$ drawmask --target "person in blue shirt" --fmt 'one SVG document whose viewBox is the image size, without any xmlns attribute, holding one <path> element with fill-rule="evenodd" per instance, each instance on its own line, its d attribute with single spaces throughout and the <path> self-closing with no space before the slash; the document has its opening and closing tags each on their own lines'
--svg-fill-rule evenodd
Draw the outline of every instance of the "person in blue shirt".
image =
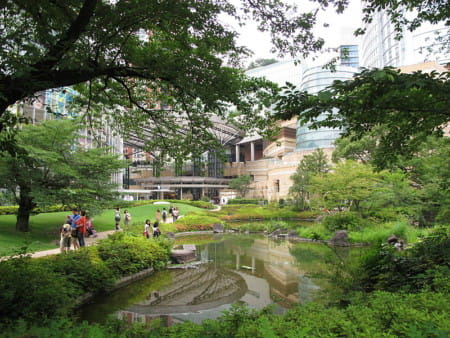
<svg viewBox="0 0 450 338">
<path fill-rule="evenodd" d="M 71 227 L 71 231 L 72 241 L 74 248 L 74 250 L 80 248 L 78 238 L 77 222 L 80 218 L 81 217 L 78 212 L 78 208 L 73 208 L 72 211 L 72 215 L 67 215 L 67 220 Z"/>
</svg>

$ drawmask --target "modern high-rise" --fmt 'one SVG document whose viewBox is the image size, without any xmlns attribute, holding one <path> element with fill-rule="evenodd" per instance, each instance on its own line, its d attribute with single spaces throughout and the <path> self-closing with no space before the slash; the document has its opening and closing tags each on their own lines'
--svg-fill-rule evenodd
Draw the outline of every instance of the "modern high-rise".
<svg viewBox="0 0 450 338">
<path fill-rule="evenodd" d="M 425 23 L 421 26 L 412 32 L 405 30 L 402 38 L 398 39 L 394 27 L 385 11 L 374 12 L 372 22 L 365 26 L 366 33 L 362 37 L 361 41 L 360 56 L 361 66 L 368 68 L 382 68 L 386 66 L 390 66 L 397 67 L 429 61 L 436 61 L 441 64 L 446 63 L 450 61 L 449 48 L 439 43 L 436 39 L 437 35 L 449 37 L 450 28 L 442 24 L 433 25 Z"/>
</svg>

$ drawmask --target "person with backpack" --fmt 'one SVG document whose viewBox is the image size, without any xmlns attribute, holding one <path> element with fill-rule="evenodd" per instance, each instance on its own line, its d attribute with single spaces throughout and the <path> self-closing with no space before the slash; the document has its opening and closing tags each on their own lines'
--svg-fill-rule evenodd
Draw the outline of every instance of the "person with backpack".
<svg viewBox="0 0 450 338">
<path fill-rule="evenodd" d="M 73 245 L 73 249 L 76 250 L 80 248 L 80 246 L 78 240 L 78 235 L 77 222 L 80 218 L 81 217 L 78 212 L 78 208 L 72 208 L 72 215 L 67 215 L 67 219 L 71 227 L 71 242 Z"/>
<path fill-rule="evenodd" d="M 129 214 L 128 210 L 125 210 L 124 213 L 124 225 L 127 226 L 128 226 L 130 221 L 131 221 L 132 218 L 130 212 Z"/>
<path fill-rule="evenodd" d="M 166 223 L 167 217 L 167 211 L 164 207 L 163 209 L 162 214 L 162 222 L 165 223 Z"/>
<path fill-rule="evenodd" d="M 118 231 L 120 230 L 120 223 L 121 219 L 120 208 L 118 208 L 120 207 L 116 208 L 115 213 L 115 230 Z"/>
<path fill-rule="evenodd" d="M 159 228 L 159 223 L 157 222 L 156 221 L 153 225 L 153 238 L 158 238 L 160 236 L 161 232 Z"/>
</svg>

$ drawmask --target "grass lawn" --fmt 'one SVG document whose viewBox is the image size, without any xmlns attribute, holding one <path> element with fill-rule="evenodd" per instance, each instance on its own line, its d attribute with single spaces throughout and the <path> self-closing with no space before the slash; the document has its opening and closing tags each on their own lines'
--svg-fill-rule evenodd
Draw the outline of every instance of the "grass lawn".
<svg viewBox="0 0 450 338">
<path fill-rule="evenodd" d="M 22 233 L 15 231 L 16 215 L 0 215 L 0 257 L 17 253 L 23 247 L 27 247 L 26 252 L 32 252 L 44 250 L 53 249 L 57 247 L 55 241 L 59 238 L 58 229 L 63 223 L 70 212 L 66 211 L 65 212 L 49 213 L 43 213 L 30 217 L 30 232 L 26 233 Z M 124 229 L 139 233 L 143 231 L 145 220 L 149 219 L 154 223 L 156 210 L 165 207 L 167 211 L 170 204 L 151 204 L 143 206 L 127 208 L 132 217 L 130 229 Z M 114 210 L 105 210 L 102 214 L 93 216 L 93 220 L 94 228 L 98 231 L 106 231 L 115 229 Z M 203 209 L 180 203 L 173 203 L 173 205 L 179 208 L 181 216 L 193 211 L 198 211 Z M 164 224 L 159 227 L 163 231 L 173 231 L 174 227 L 172 224 Z M 123 215 L 121 224 L 123 228 Z M 123 214 L 124 208 L 120 211 Z"/>
</svg>

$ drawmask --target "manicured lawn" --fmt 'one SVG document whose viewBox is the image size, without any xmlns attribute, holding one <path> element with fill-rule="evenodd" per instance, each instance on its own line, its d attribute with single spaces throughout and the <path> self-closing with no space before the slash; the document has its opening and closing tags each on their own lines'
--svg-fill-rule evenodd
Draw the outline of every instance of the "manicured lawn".
<svg viewBox="0 0 450 338">
<path fill-rule="evenodd" d="M 57 247 L 55 241 L 59 238 L 58 229 L 63 223 L 70 212 L 66 212 L 48 213 L 44 213 L 30 217 L 30 233 L 22 233 L 15 231 L 16 215 L 0 215 L 0 257 L 16 253 L 22 247 L 27 246 L 26 252 L 32 252 L 44 250 L 53 249 Z M 151 204 L 127 209 L 132 215 L 130 230 L 136 233 L 143 231 L 143 226 L 146 219 L 150 219 L 154 223 L 156 210 L 165 207 L 167 211 L 170 204 Z M 106 231 L 115 229 L 114 210 L 105 210 L 102 214 L 93 216 L 93 222 L 94 226 L 97 231 Z M 180 209 L 180 216 L 193 211 L 199 211 L 199 208 L 180 203 L 172 204 Z M 163 232 L 173 230 L 173 224 L 164 224 L 159 227 Z M 124 208 L 120 211 L 123 215 Z M 123 227 L 123 216 L 121 226 Z"/>
</svg>

